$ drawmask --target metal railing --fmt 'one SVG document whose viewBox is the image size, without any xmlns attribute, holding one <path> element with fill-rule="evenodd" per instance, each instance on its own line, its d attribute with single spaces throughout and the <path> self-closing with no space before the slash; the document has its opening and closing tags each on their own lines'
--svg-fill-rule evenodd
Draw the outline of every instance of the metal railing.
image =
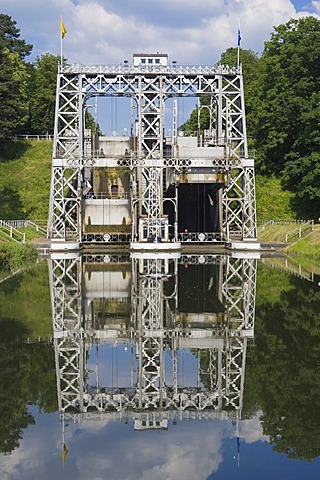
<svg viewBox="0 0 320 480">
<path fill-rule="evenodd" d="M 50 134 L 42 135 L 35 135 L 27 134 L 23 135 L 14 135 L 9 138 L 31 140 L 39 140 L 37 141 L 44 140 L 53 140 L 54 136 Z"/>
<path fill-rule="evenodd" d="M 33 220 L 21 220 L 17 219 L 19 220 L 0 220 L 0 225 L 1 227 L 1 222 L 8 226 L 15 228 L 15 229 L 20 228 L 32 228 L 44 234 L 48 233 L 47 232 L 47 229 L 40 225 L 37 221 Z"/>
<path fill-rule="evenodd" d="M 101 200 L 99 199 L 106 200 L 104 199 L 111 200 L 125 200 L 129 199 L 131 193 L 127 192 L 126 192 L 115 195 L 105 192 L 98 192 L 92 193 L 94 192 L 89 192 L 84 198 L 88 200 L 97 200 L 95 199 Z"/>
<path fill-rule="evenodd" d="M 178 238 L 180 242 L 206 243 L 223 242 L 222 233 L 218 232 L 184 232 L 182 233 L 178 233 Z"/>
<path fill-rule="evenodd" d="M 230 74 L 234 75 L 243 73 L 241 65 L 237 66 L 232 66 L 220 64 L 214 65 L 160 65 L 126 65 L 119 64 L 109 65 L 85 65 L 77 63 L 79 64 L 65 64 L 59 66 L 59 72 L 77 74 L 81 73 L 96 74 L 134 74 L 132 75 L 149 73 L 156 74 L 187 75 L 219 74 L 221 75 Z"/>
<path fill-rule="evenodd" d="M 26 240 L 26 236 L 24 232 L 20 232 L 18 229 L 4 221 L 5 220 L 0 220 L 0 235 L 4 235 L 3 236 L 12 240 L 18 243 L 22 243 L 24 244 Z"/>
<path fill-rule="evenodd" d="M 288 243 L 292 242 L 301 238 L 308 233 L 314 230 L 314 220 L 265 220 L 260 222 L 259 221 L 261 230 L 264 231 L 268 226 L 272 226 L 276 225 L 281 226 L 289 226 L 293 227 L 293 230 L 284 233 L 284 242 Z"/>
<path fill-rule="evenodd" d="M 85 233 L 82 238 L 82 242 L 85 243 L 91 243 L 89 244 L 95 243 L 106 244 L 125 243 L 129 243 L 131 235 L 130 233 Z"/>
</svg>

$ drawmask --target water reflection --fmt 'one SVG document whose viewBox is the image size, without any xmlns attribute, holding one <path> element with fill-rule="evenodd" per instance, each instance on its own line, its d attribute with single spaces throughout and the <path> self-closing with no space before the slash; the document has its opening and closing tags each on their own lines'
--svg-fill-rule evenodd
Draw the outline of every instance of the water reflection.
<svg viewBox="0 0 320 480">
<path fill-rule="evenodd" d="M 49 261 L 51 282 L 54 340 L 57 376 L 59 410 L 63 426 L 71 421 L 119 419 L 126 423 L 133 422 L 134 430 L 168 429 L 169 425 L 185 419 L 232 419 L 236 428 L 241 416 L 247 344 L 254 336 L 255 289 L 256 285 L 256 259 L 244 256 L 144 254 L 120 255 L 87 254 L 80 256 L 71 254 L 64 256 L 53 255 Z M 67 451 L 64 427 L 62 438 L 64 458 Z"/>
<path fill-rule="evenodd" d="M 173 256 L 85 255 L 52 256 L 49 260 L 51 290 L 48 284 L 48 263 L 44 262 L 4 282 L 0 287 L 0 452 L 1 480 L 101 479 L 105 478 L 133 480 L 184 479 L 258 478 L 262 480 L 276 478 L 279 471 L 285 472 L 285 479 L 316 478 L 320 467 L 319 425 L 320 419 L 319 343 L 320 338 L 318 278 L 308 281 L 270 267 L 268 259 L 258 262 L 257 297 L 255 301 L 256 260 L 215 255 Z"/>
</svg>

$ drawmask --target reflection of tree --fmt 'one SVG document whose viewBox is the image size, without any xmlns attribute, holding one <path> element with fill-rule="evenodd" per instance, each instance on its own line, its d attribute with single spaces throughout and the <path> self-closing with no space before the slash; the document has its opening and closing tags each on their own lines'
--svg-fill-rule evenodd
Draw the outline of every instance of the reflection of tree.
<svg viewBox="0 0 320 480">
<path fill-rule="evenodd" d="M 44 337 L 46 338 L 52 335 L 51 310 L 47 264 L 43 262 L 30 268 L 26 271 L 12 277 L 7 280 L 0 285 L 0 318 L 1 340 L 4 341 L 20 339 Z M 20 329 L 15 333 L 14 329 L 9 330 L 9 325 L 3 326 L 5 319 L 15 320 L 19 324 L 24 325 L 24 332 Z"/>
<path fill-rule="evenodd" d="M 263 410 L 262 422 L 264 434 L 270 437 L 276 451 L 285 453 L 290 457 L 311 460 L 320 454 L 320 439 L 319 435 L 320 415 L 320 380 L 319 376 L 320 356 L 320 331 L 319 316 L 320 292 L 316 285 L 291 277 L 291 285 L 296 288 L 287 288 L 287 277 L 277 272 L 272 281 L 277 280 L 278 295 L 269 299 L 258 296 L 255 329 L 255 341 L 256 347 L 248 350 L 247 356 L 246 382 L 244 391 L 246 412 L 252 412 L 258 407 Z M 273 274 L 269 269 L 261 268 L 259 287 L 264 290 L 263 278 L 269 281 Z"/>
<path fill-rule="evenodd" d="M 0 451 L 10 453 L 19 445 L 19 441 L 22 437 L 22 430 L 35 423 L 33 416 L 28 413 L 27 405 L 36 404 L 41 411 L 52 412 L 57 410 L 54 350 L 51 344 L 37 342 L 33 343 L 24 343 L 28 338 L 33 339 L 51 334 L 50 304 L 47 266 L 44 262 L 35 268 L 14 277 L 1 284 L 0 295 L 0 326 L 1 332 L 0 355 Z"/>
<path fill-rule="evenodd" d="M 11 343 L 0 345 L 0 426 L 0 452 L 9 453 L 19 446 L 19 441 L 22 437 L 22 430 L 35 423 L 33 416 L 27 410 L 28 404 L 36 404 L 40 410 L 50 413 L 57 410 L 55 372 L 54 363 L 54 351 L 52 345 L 36 343 L 30 344 Z"/>
</svg>

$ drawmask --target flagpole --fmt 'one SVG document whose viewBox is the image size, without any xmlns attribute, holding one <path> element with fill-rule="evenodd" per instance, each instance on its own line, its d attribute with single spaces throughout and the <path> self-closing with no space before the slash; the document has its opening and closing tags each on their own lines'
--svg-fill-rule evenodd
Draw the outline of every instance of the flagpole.
<svg viewBox="0 0 320 480">
<path fill-rule="evenodd" d="M 237 65 L 239 68 L 240 62 L 240 47 L 238 43 L 237 56 Z"/>
<path fill-rule="evenodd" d="M 240 63 L 240 48 L 241 38 L 240 21 L 240 17 L 239 19 L 238 30 L 237 47 L 237 67 L 239 67 Z"/>
<path fill-rule="evenodd" d="M 60 48 L 61 62 L 61 66 L 63 66 L 63 39 L 61 27 L 62 25 L 62 15 L 60 18 Z"/>
</svg>

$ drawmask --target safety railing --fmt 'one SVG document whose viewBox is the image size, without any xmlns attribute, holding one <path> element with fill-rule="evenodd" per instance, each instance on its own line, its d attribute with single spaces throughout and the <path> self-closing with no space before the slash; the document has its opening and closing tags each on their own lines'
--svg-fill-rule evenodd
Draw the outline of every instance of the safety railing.
<svg viewBox="0 0 320 480">
<path fill-rule="evenodd" d="M 92 244 L 96 243 L 103 244 L 114 244 L 129 243 L 131 234 L 129 233 L 122 233 L 118 232 L 120 233 L 84 233 L 82 238 L 82 242 L 84 243 L 88 243 Z"/>
<path fill-rule="evenodd" d="M 37 221 L 33 220 L 26 220 L 22 219 L 24 220 L 0 220 L 0 227 L 2 222 L 7 226 L 8 226 L 12 227 L 16 229 L 21 228 L 32 228 L 41 233 L 46 234 L 47 232 L 46 228 L 45 228 L 37 223 Z"/>
<path fill-rule="evenodd" d="M 270 228 L 274 227 L 278 227 L 279 231 L 279 235 L 281 235 L 283 241 L 287 243 L 293 242 L 301 238 L 308 233 L 314 230 L 314 220 L 265 220 L 260 222 L 259 229 L 263 232 Z"/>
<path fill-rule="evenodd" d="M 100 199 L 105 200 L 105 199 L 110 200 L 127 200 L 130 196 L 129 192 L 125 192 L 120 194 L 113 194 L 115 195 L 105 192 L 89 192 L 86 196 L 85 194 L 85 199 L 90 200 L 97 200 L 95 199 L 102 200 Z"/>
<path fill-rule="evenodd" d="M 178 234 L 178 238 L 180 242 L 185 243 L 183 242 L 204 243 L 212 243 L 221 242 L 223 241 L 221 232 L 184 232 Z"/>
<path fill-rule="evenodd" d="M 9 137 L 11 138 L 25 140 L 39 140 L 37 141 L 44 140 L 53 140 L 53 135 L 49 134 L 43 135 L 34 135 L 26 134 L 24 135 L 16 135 Z"/>
<path fill-rule="evenodd" d="M 3 237 L 8 238 L 18 243 L 22 243 L 24 244 L 26 240 L 26 236 L 24 232 L 20 232 L 18 229 L 4 221 L 5 220 L 0 220 L 0 235 L 5 236 Z"/>
</svg>

